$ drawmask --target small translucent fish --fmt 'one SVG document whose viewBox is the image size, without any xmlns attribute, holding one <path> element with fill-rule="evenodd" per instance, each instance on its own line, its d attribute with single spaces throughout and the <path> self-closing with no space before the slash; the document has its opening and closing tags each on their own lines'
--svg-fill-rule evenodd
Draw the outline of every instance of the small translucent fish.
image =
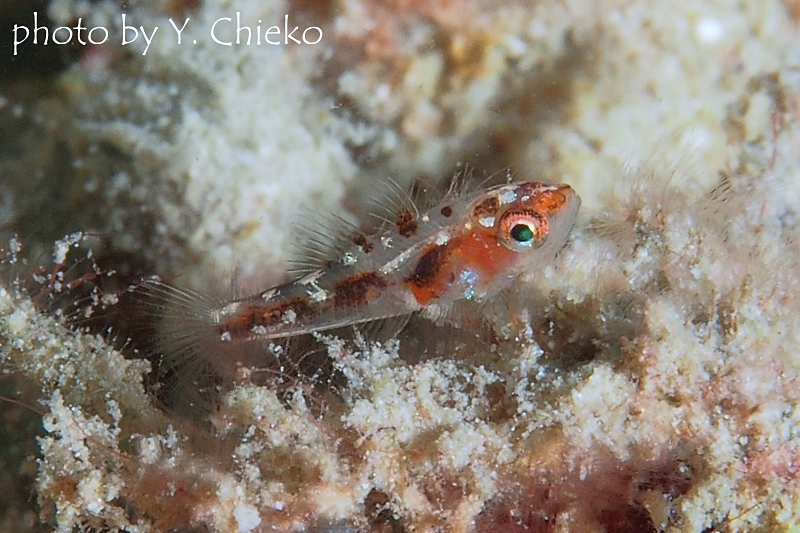
<svg viewBox="0 0 800 533">
<path fill-rule="evenodd" d="M 484 301 L 510 286 L 521 273 L 537 271 L 563 247 L 572 228 L 581 202 L 579 197 L 569 185 L 546 185 L 535 181 L 500 185 L 469 193 L 451 194 L 434 207 L 421 213 L 409 199 L 401 204 L 383 227 L 373 235 L 354 232 L 337 255 L 320 268 L 289 282 L 253 295 L 229 301 L 218 301 L 193 292 L 174 288 L 157 281 L 144 282 L 144 287 L 162 303 L 173 305 L 171 330 L 180 331 L 182 318 L 220 341 L 278 341 L 300 335 L 418 313 L 431 317 L 445 317 L 453 304 L 463 300 Z"/>
</svg>

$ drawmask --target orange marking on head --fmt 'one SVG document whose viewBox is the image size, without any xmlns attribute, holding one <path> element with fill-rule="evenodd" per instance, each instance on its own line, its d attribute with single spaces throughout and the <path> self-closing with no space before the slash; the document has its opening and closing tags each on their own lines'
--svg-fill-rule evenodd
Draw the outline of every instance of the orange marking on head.
<svg viewBox="0 0 800 533">
<path fill-rule="evenodd" d="M 458 271 L 470 269 L 476 272 L 483 285 L 487 285 L 501 273 L 509 271 L 512 265 L 521 257 L 519 253 L 508 248 L 500 243 L 494 230 L 474 231 L 466 236 L 455 239 L 456 251 L 455 255 L 463 265 Z"/>
<path fill-rule="evenodd" d="M 451 238 L 447 243 L 440 245 L 431 245 L 421 258 L 411 275 L 406 278 L 405 283 L 407 287 L 413 294 L 418 304 L 425 305 L 445 295 L 460 279 L 462 273 L 469 270 L 478 275 L 478 285 L 488 285 L 500 273 L 508 270 L 514 261 L 518 259 L 519 254 L 500 244 L 494 231 L 474 231 L 468 234 Z"/>
<path fill-rule="evenodd" d="M 480 203 L 473 208 L 472 215 L 474 218 L 479 219 L 485 217 L 492 217 L 496 215 L 500 205 L 499 199 L 495 196 L 491 196 Z"/>
<path fill-rule="evenodd" d="M 560 211 L 567 201 L 567 198 L 565 194 L 559 190 L 547 190 L 536 193 L 532 203 L 532 208 L 546 214 L 554 214 Z"/>
</svg>

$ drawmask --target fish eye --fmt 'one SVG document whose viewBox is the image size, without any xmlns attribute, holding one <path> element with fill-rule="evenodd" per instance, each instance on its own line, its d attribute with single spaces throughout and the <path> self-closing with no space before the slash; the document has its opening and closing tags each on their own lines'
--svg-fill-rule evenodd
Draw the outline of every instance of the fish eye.
<svg viewBox="0 0 800 533">
<path fill-rule="evenodd" d="M 547 219 L 544 215 L 528 210 L 512 210 L 505 213 L 499 221 L 499 236 L 502 243 L 507 247 L 516 251 L 520 251 L 538 248 L 543 244 L 547 236 L 549 228 Z"/>
<path fill-rule="evenodd" d="M 533 231 L 530 226 L 524 223 L 518 223 L 511 228 L 510 233 L 511 238 L 521 244 L 527 243 L 533 239 L 534 235 Z"/>
</svg>

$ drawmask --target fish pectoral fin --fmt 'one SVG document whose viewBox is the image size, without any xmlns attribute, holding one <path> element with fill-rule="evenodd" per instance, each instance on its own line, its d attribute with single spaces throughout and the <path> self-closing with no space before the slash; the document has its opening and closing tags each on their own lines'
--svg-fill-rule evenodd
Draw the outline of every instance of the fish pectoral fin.
<svg viewBox="0 0 800 533">
<path fill-rule="evenodd" d="M 440 312 L 435 321 L 437 325 L 450 327 L 468 332 L 473 333 L 476 338 L 487 339 L 493 338 L 495 332 L 489 315 L 493 310 L 493 306 L 480 302 L 463 300 L 459 300 L 446 307 L 439 306 Z"/>
<path fill-rule="evenodd" d="M 365 340 L 369 342 L 385 342 L 394 338 L 400 333 L 407 324 L 412 314 L 409 313 L 401 315 L 380 319 L 359 324 L 356 328 Z"/>
<path fill-rule="evenodd" d="M 442 319 L 448 315 L 451 306 L 440 305 L 436 304 L 432 304 L 424 307 L 420 312 L 420 316 L 430 321 L 435 323 L 439 323 Z"/>
</svg>

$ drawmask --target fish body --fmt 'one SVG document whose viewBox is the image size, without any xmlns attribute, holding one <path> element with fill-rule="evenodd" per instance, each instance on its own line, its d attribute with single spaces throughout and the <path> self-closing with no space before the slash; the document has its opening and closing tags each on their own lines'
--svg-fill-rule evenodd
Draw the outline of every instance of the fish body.
<svg viewBox="0 0 800 533">
<path fill-rule="evenodd" d="M 461 300 L 483 301 L 511 285 L 520 274 L 539 268 L 563 247 L 574 223 L 581 200 L 569 185 L 546 185 L 535 181 L 499 185 L 472 193 L 453 195 L 420 214 L 412 204 L 399 208 L 391 221 L 373 235 L 354 233 L 341 253 L 320 268 L 287 283 L 244 298 L 204 306 L 201 317 L 222 341 L 275 340 L 421 312 L 429 316 L 443 316 L 452 305 Z"/>
</svg>

